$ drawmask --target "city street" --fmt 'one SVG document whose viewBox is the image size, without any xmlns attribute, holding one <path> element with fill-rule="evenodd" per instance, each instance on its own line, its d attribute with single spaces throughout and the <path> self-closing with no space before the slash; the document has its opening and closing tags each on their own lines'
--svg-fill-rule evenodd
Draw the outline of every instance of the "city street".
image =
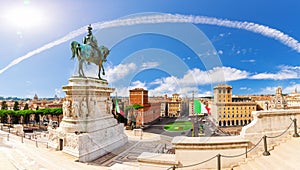
<svg viewBox="0 0 300 170">
<path fill-rule="evenodd" d="M 157 123 L 150 125 L 146 128 L 143 130 L 146 132 L 164 135 L 172 137 L 177 136 L 192 136 L 192 134 L 191 130 L 180 132 L 172 132 L 164 130 L 164 126 L 170 122 L 179 121 L 192 121 L 193 119 L 193 118 L 185 116 L 184 117 L 174 118 L 160 118 L 160 121 L 157 121 Z M 199 116 L 198 120 L 199 124 L 202 124 L 204 129 L 204 136 L 212 136 L 212 135 L 216 128 L 210 120 L 206 118 L 207 117 L 201 118 Z"/>
</svg>

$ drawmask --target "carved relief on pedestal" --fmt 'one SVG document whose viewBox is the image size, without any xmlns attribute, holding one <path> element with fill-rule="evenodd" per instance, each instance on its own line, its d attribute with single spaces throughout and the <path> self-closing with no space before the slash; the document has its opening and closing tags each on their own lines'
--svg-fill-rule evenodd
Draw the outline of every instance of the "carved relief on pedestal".
<svg viewBox="0 0 300 170">
<path fill-rule="evenodd" d="M 68 99 L 66 99 L 63 103 L 63 116 L 66 117 L 71 117 L 72 109 L 71 105 L 72 107 L 72 101 Z"/>
<path fill-rule="evenodd" d="M 107 114 L 111 114 L 111 107 L 112 109 L 111 105 L 112 105 L 110 98 L 108 97 L 106 101 L 106 112 Z"/>
<path fill-rule="evenodd" d="M 76 118 L 80 116 L 79 113 L 79 105 L 78 101 L 75 101 L 75 99 L 72 103 L 71 112 L 71 116 L 72 118 Z"/>
<path fill-rule="evenodd" d="M 88 102 L 88 107 L 89 115 L 87 115 L 91 118 L 94 118 L 95 116 L 95 110 L 96 104 L 96 100 L 94 100 L 91 96 L 89 103 Z"/>
<path fill-rule="evenodd" d="M 74 135 L 67 135 L 66 140 L 65 146 L 72 149 L 77 150 L 78 150 L 78 137 L 74 137 Z"/>
<path fill-rule="evenodd" d="M 80 104 L 80 111 L 79 115 L 80 113 L 79 117 L 82 118 L 87 118 L 89 115 L 89 113 L 87 105 L 87 101 L 84 97 Z"/>
</svg>

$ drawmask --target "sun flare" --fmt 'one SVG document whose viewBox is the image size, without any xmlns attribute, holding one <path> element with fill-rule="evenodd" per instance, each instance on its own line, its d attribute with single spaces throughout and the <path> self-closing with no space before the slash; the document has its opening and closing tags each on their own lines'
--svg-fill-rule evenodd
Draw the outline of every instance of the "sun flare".
<svg viewBox="0 0 300 170">
<path fill-rule="evenodd" d="M 43 22 L 43 17 L 42 12 L 38 9 L 28 6 L 23 6 L 21 7 L 17 7 L 9 10 L 6 14 L 6 18 L 8 22 L 18 27 L 23 28 L 33 28 L 42 24 Z"/>
</svg>

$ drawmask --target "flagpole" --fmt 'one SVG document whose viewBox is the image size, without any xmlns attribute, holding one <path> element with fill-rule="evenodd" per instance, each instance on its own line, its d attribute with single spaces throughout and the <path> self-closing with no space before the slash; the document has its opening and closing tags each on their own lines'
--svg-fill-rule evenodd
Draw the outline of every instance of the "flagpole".
<svg viewBox="0 0 300 170">
<path fill-rule="evenodd" d="M 115 114 L 117 117 L 117 93 L 116 91 L 115 104 Z"/>
<path fill-rule="evenodd" d="M 193 129 L 192 134 L 193 132 L 192 137 L 195 137 L 195 127 L 194 118 L 195 114 L 194 116 L 195 112 L 195 107 L 194 96 L 194 92 L 193 90 L 192 95 L 193 108 L 192 111 L 193 109 L 192 117 L 192 121 Z"/>
</svg>

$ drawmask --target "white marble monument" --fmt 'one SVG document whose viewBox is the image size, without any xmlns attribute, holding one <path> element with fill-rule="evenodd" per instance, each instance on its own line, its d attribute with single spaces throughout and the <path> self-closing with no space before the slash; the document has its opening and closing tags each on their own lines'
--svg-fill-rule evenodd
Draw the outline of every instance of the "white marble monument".
<svg viewBox="0 0 300 170">
<path fill-rule="evenodd" d="M 101 80 L 95 78 L 75 77 L 71 77 L 69 80 L 69 84 L 63 87 L 63 91 L 66 93 L 66 97 L 63 103 L 63 117 L 62 121 L 57 129 L 53 129 L 49 128 L 49 146 L 78 157 L 80 162 L 87 162 L 98 158 L 105 154 L 110 152 L 119 147 L 123 146 L 128 141 L 128 137 L 124 134 L 124 128 L 123 124 L 118 124 L 116 118 L 115 120 L 110 110 L 111 104 L 110 94 L 115 90 L 109 87 L 107 81 Z"/>
</svg>

